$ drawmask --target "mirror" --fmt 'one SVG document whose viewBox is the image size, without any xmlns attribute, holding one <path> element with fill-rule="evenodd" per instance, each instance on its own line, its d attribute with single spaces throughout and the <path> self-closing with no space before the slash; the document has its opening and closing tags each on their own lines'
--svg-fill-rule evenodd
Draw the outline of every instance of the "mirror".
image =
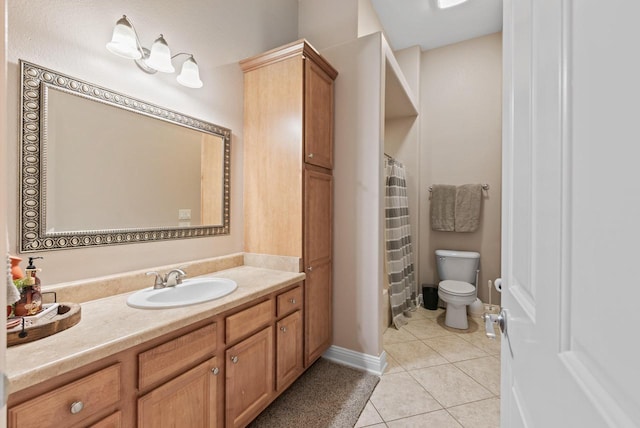
<svg viewBox="0 0 640 428">
<path fill-rule="evenodd" d="M 21 203 L 20 246 L 22 252 L 221 235 L 229 233 L 230 130 L 150 104 L 21 60 L 22 82 L 22 113 L 20 187 Z"/>
</svg>

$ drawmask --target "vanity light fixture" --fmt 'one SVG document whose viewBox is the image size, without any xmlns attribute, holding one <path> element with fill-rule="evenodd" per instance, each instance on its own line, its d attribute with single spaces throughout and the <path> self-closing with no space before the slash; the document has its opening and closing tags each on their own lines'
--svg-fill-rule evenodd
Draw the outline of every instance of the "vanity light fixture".
<svg viewBox="0 0 640 428">
<path fill-rule="evenodd" d="M 443 9 L 453 7 L 463 3 L 467 1 L 468 0 L 437 0 L 437 4 L 438 8 Z"/>
<path fill-rule="evenodd" d="M 150 50 L 142 46 L 136 31 L 131 21 L 124 15 L 117 22 L 113 31 L 112 40 L 105 46 L 109 51 L 117 55 L 125 58 L 134 60 L 138 67 L 147 73 L 152 74 L 158 72 L 172 73 L 176 71 L 171 60 L 181 55 L 189 56 L 182 65 L 181 72 L 177 77 L 177 81 L 184 86 L 192 88 L 200 88 L 204 85 L 200 79 L 198 66 L 192 54 L 181 52 L 172 56 L 168 45 L 162 34 L 155 40 Z"/>
</svg>

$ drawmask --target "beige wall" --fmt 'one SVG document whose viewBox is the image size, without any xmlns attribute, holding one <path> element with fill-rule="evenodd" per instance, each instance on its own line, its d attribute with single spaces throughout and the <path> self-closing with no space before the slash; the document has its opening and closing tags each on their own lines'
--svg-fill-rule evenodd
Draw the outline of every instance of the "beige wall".
<svg viewBox="0 0 640 428">
<path fill-rule="evenodd" d="M 419 240 L 420 216 L 420 182 L 419 177 L 420 165 L 419 158 L 420 145 L 418 116 L 409 116 L 405 117 L 387 117 L 384 122 L 384 152 L 402 163 L 405 168 L 411 230 L 416 278 L 419 271 L 421 262 Z M 410 88 L 416 96 L 419 95 L 421 54 L 420 48 L 416 46 L 393 52 L 395 57 Z M 389 294 L 384 294 L 382 302 L 384 315 L 382 323 L 383 330 L 391 324 Z M 385 258 L 385 276 L 383 280 L 388 291 L 388 279 L 386 269 L 386 256 Z M 387 85 L 384 96 L 392 96 Z M 389 116 L 389 112 L 385 111 L 385 116 Z M 391 71 L 387 68 L 387 72 Z"/>
<path fill-rule="evenodd" d="M 169 108 L 231 129 L 231 232 L 229 236 L 47 252 L 39 253 L 46 258 L 37 265 L 43 269 L 41 277 L 46 285 L 233 253 L 243 250 L 242 165 L 243 89 L 239 60 L 297 39 L 298 0 L 271 0 L 266 2 L 249 0 L 190 0 L 188 8 L 182 3 L 168 0 L 150 1 L 71 2 L 62 0 L 10 0 L 8 6 L 8 121 L 9 161 L 8 176 L 8 221 L 12 250 L 16 251 L 18 137 L 19 59 L 23 59 L 161 106 Z M 105 49 L 116 21 L 124 13 L 133 21 L 144 45 L 150 45 L 161 31 L 174 52 L 186 51 L 193 52 L 199 64 L 204 87 L 198 90 L 183 87 L 175 81 L 176 75 L 160 73 L 148 75 L 139 70 L 132 61 L 115 56 Z"/>
<path fill-rule="evenodd" d="M 334 237 L 333 260 L 334 345 L 378 357 L 382 351 L 382 331 L 381 327 L 383 288 L 383 176 L 382 161 L 383 153 L 382 91 L 384 67 L 381 58 L 382 54 L 380 34 L 376 34 L 321 51 L 323 55 L 340 73 L 335 83 L 335 96 L 334 191 Z"/>
<path fill-rule="evenodd" d="M 420 102 L 421 112 L 421 205 L 420 249 L 422 260 L 420 275 L 420 283 L 435 283 L 437 279 L 434 251 L 438 249 L 448 249 L 478 251 L 481 255 L 481 270 L 478 295 L 483 302 L 489 302 L 487 281 L 500 277 L 501 202 L 501 60 L 501 33 L 497 33 L 422 53 Z M 490 190 L 484 194 L 480 229 L 472 233 L 435 232 L 430 229 L 428 186 L 434 184 L 451 184 L 458 185 L 466 183 L 489 183 Z M 492 288 L 492 302 L 497 304 L 500 295 Z"/>
</svg>

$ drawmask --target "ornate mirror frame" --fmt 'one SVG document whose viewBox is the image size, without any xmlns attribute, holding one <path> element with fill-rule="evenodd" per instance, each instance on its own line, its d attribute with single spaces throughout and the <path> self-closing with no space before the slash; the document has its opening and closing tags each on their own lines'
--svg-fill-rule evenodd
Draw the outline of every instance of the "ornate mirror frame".
<svg viewBox="0 0 640 428">
<path fill-rule="evenodd" d="M 231 133 L 229 129 L 172 111 L 28 62 L 21 60 L 21 112 L 19 185 L 19 246 L 22 253 L 39 251 L 102 246 L 225 235 L 230 234 L 230 143 Z M 90 230 L 66 232 L 46 232 L 46 146 L 47 130 L 44 118 L 46 111 L 46 86 L 56 88 L 75 95 L 209 134 L 223 138 L 223 209 L 221 225 L 210 225 L 162 228 L 139 228 Z"/>
</svg>

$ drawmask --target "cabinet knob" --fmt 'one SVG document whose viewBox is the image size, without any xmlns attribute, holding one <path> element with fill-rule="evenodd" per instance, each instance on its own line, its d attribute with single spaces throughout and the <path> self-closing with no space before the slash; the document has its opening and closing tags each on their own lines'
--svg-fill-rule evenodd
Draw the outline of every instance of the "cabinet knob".
<svg viewBox="0 0 640 428">
<path fill-rule="evenodd" d="M 314 267 L 311 266 L 307 267 L 307 271 L 311 272 L 312 270 L 313 272 L 313 268 Z"/>
<path fill-rule="evenodd" d="M 231 359 L 232 363 L 237 364 L 238 362 L 238 357 L 236 356 L 232 356 Z"/>
<path fill-rule="evenodd" d="M 212 367 L 211 371 L 213 374 L 214 375 L 218 375 L 219 373 L 219 368 L 217 367 L 213 368 Z"/>
<path fill-rule="evenodd" d="M 296 300 L 295 298 L 291 298 L 289 301 L 291 302 L 289 303 L 296 304 Z"/>
<path fill-rule="evenodd" d="M 281 329 L 280 330 L 284 333 L 286 333 L 287 329 L 287 328 L 283 326 L 279 328 Z"/>
<path fill-rule="evenodd" d="M 313 153 L 309 153 L 308 156 L 308 158 L 313 158 L 314 156 L 314 154 Z"/>
<path fill-rule="evenodd" d="M 71 404 L 70 411 L 73 414 L 77 414 L 81 412 L 83 410 L 84 406 L 83 402 L 81 401 L 76 401 Z"/>
</svg>

